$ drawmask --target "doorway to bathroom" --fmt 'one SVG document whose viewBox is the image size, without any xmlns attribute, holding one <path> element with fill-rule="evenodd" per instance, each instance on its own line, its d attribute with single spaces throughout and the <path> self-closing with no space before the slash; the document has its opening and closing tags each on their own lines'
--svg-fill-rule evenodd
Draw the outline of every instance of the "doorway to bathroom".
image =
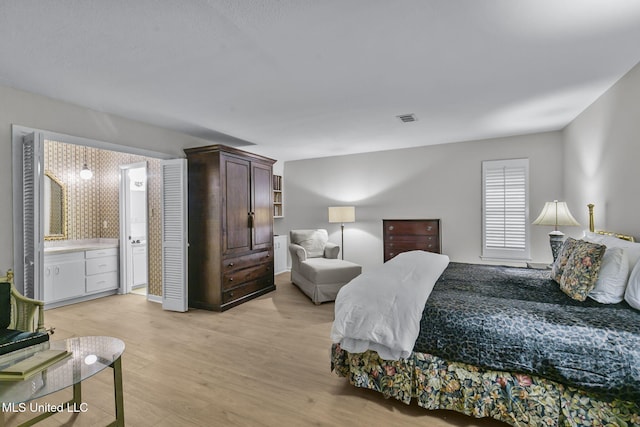
<svg viewBox="0 0 640 427">
<path fill-rule="evenodd" d="M 132 233 L 120 232 L 120 197 L 122 182 L 121 165 L 134 165 L 140 163 L 146 167 L 146 177 L 143 184 L 146 189 L 146 245 L 147 301 L 161 303 L 164 310 L 187 311 L 187 288 L 186 159 L 175 159 L 166 154 L 16 125 L 12 125 L 14 272 L 14 282 L 19 291 L 26 296 L 45 301 L 45 309 L 115 294 L 129 292 L 134 284 L 127 290 L 120 272 L 126 269 L 120 248 L 120 238 L 134 237 Z M 62 299 L 46 301 L 44 288 L 45 252 L 60 251 L 68 252 L 70 248 L 82 252 L 93 251 L 97 242 L 111 244 L 119 256 L 116 263 L 118 282 L 107 290 L 95 289 L 95 276 L 87 274 L 86 264 L 96 264 L 100 267 L 108 267 L 106 262 L 91 260 L 82 263 L 78 257 L 78 271 L 72 275 L 78 280 L 77 292 Z M 49 214 L 45 205 L 47 170 L 60 189 L 49 188 Z M 56 240 L 45 240 L 45 216 L 49 216 L 49 226 L 60 223 L 60 228 L 47 233 Z M 58 142 L 54 155 L 46 155 L 46 146 L 52 142 Z M 85 169 L 92 171 L 86 178 L 82 176 Z M 55 212 L 60 212 L 61 216 L 50 216 Z M 98 281 L 101 286 L 108 282 Z"/>
<path fill-rule="evenodd" d="M 139 162 L 120 166 L 120 192 L 119 196 L 120 216 L 120 245 L 123 287 L 124 293 L 131 293 L 147 295 L 148 279 L 148 200 L 147 177 L 147 162 Z"/>
</svg>

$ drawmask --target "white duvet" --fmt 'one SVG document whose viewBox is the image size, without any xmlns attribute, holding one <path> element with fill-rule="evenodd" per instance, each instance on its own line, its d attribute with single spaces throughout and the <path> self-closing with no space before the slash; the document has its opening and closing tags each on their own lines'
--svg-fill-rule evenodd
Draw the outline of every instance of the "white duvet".
<svg viewBox="0 0 640 427">
<path fill-rule="evenodd" d="M 379 267 L 368 270 L 340 289 L 335 302 L 335 318 L 331 332 L 332 341 L 348 352 L 358 353 L 374 349 L 382 359 L 395 360 L 406 358 L 411 354 L 420 329 L 420 322 L 425 304 L 437 280 L 449 263 L 449 256 L 421 251 L 410 251 L 398 255 Z"/>
</svg>

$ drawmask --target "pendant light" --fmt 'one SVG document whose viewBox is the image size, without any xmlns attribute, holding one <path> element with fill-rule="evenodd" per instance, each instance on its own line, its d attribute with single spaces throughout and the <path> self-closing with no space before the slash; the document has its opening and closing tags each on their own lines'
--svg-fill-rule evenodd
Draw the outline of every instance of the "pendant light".
<svg viewBox="0 0 640 427">
<path fill-rule="evenodd" d="M 87 162 L 87 158 L 86 154 L 87 152 L 87 148 L 85 145 L 84 150 L 84 163 L 82 168 L 80 172 L 80 178 L 86 180 L 91 179 L 93 175 L 92 171 L 88 168 Z"/>
</svg>

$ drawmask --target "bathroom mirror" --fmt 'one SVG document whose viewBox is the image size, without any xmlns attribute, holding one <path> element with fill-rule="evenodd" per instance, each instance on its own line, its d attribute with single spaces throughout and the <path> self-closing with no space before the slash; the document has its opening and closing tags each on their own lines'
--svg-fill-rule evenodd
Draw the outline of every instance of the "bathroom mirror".
<svg viewBox="0 0 640 427">
<path fill-rule="evenodd" d="M 45 240 L 60 240 L 67 239 L 67 202 L 66 187 L 50 172 L 46 170 L 44 181 L 44 236 Z"/>
</svg>

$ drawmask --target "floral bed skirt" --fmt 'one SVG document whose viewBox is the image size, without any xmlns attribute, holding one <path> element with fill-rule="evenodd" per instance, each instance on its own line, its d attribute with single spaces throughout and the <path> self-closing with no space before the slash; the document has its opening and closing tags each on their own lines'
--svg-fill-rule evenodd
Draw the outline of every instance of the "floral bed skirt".
<svg viewBox="0 0 640 427">
<path fill-rule="evenodd" d="M 331 355 L 331 369 L 341 376 L 348 378 L 353 385 L 378 391 L 388 398 L 392 397 L 409 405 L 412 398 L 416 398 L 419 406 L 429 409 L 444 409 L 457 411 L 477 418 L 490 417 L 517 426 L 640 426 L 640 403 L 618 401 L 605 402 L 586 392 L 535 376 L 482 369 L 472 365 L 447 361 L 426 353 L 414 353 L 408 359 L 396 361 L 381 360 L 375 351 L 353 354 L 343 351 L 338 344 L 333 344 Z"/>
</svg>

